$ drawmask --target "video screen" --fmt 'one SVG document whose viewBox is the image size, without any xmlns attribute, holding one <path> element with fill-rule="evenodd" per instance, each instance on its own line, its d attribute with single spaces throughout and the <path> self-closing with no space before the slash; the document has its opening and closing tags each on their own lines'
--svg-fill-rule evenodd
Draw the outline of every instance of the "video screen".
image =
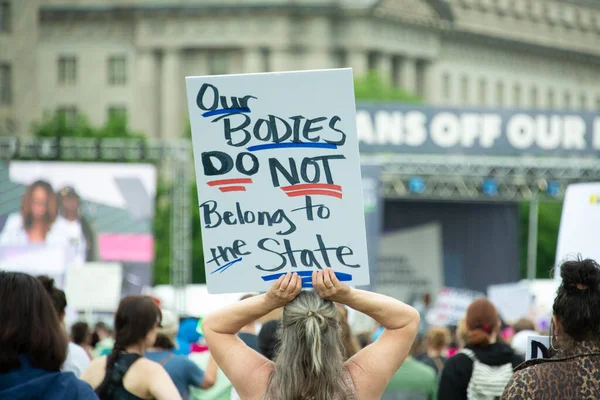
<svg viewBox="0 0 600 400">
<path fill-rule="evenodd" d="M 142 287 L 151 283 L 151 266 L 154 256 L 154 242 L 152 232 L 156 186 L 156 168 L 152 165 L 138 164 L 47 162 L 12 162 L 0 164 L 0 269 L 21 271 L 33 274 L 46 274 L 58 278 L 59 284 L 68 268 L 80 266 L 90 262 L 120 262 L 123 267 L 124 294 L 140 292 Z"/>
</svg>

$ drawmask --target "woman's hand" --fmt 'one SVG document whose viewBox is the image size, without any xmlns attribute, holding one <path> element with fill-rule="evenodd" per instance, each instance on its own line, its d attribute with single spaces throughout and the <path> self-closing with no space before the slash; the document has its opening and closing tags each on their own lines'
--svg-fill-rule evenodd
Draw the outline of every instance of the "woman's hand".
<svg viewBox="0 0 600 400">
<path fill-rule="evenodd" d="M 283 275 L 276 281 L 266 294 L 266 298 L 273 307 L 273 309 L 283 307 L 296 298 L 302 289 L 302 281 L 299 275 L 296 272 Z"/>
<path fill-rule="evenodd" d="M 327 268 L 324 270 L 318 271 L 314 271 L 312 275 L 312 283 L 314 289 L 320 297 L 339 303 L 346 304 L 353 290 L 348 286 L 340 282 L 332 269 Z"/>
</svg>

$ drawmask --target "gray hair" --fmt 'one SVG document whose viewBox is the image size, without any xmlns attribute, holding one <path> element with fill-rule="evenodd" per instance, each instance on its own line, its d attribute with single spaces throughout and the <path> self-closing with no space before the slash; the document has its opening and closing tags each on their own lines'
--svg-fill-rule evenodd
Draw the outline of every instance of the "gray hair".
<svg viewBox="0 0 600 400">
<path fill-rule="evenodd" d="M 321 298 L 314 291 L 303 291 L 283 309 L 282 328 L 280 332 L 280 347 L 275 359 L 276 367 L 268 389 L 276 393 L 276 397 L 285 400 L 309 399 L 322 400 L 331 400 L 337 398 L 344 398 L 342 345 L 339 324 L 339 318 L 337 308 L 333 302 Z"/>
</svg>

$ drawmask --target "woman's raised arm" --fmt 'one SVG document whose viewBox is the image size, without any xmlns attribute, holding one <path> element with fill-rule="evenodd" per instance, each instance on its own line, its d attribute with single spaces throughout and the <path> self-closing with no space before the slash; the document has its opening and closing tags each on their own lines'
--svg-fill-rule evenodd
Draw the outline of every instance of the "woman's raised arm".
<svg viewBox="0 0 600 400">
<path fill-rule="evenodd" d="M 296 273 L 288 273 L 278 279 L 267 293 L 249 298 L 209 314 L 202 323 L 202 328 L 210 351 L 219 366 L 232 383 L 241 398 L 256 398 L 262 395 L 266 389 L 273 366 L 272 362 L 245 345 L 236 335 L 243 327 L 276 309 L 284 306 L 295 298 L 302 289 L 302 280 Z"/>
<path fill-rule="evenodd" d="M 344 304 L 371 317 L 385 328 L 384 332 L 375 342 L 359 352 L 346 362 L 346 367 L 353 379 L 361 399 L 367 399 L 380 398 L 393 374 L 397 371 L 409 352 L 411 348 L 418 330 L 420 320 L 418 312 L 412 307 L 393 298 L 379 294 L 351 288 L 339 281 L 331 269 L 313 273 L 313 286 L 321 297 Z"/>
</svg>

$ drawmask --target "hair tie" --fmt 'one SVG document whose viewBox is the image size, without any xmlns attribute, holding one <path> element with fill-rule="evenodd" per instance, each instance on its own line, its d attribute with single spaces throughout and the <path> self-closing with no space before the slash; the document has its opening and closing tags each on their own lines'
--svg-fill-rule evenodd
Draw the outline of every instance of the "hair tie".
<svg viewBox="0 0 600 400">
<path fill-rule="evenodd" d="M 589 286 L 585 284 L 579 283 L 568 284 L 569 287 L 574 287 L 581 291 L 589 289 Z"/>
<path fill-rule="evenodd" d="M 316 314 L 312 311 L 308 311 L 307 316 L 307 317 L 311 317 L 315 315 Z"/>
</svg>

